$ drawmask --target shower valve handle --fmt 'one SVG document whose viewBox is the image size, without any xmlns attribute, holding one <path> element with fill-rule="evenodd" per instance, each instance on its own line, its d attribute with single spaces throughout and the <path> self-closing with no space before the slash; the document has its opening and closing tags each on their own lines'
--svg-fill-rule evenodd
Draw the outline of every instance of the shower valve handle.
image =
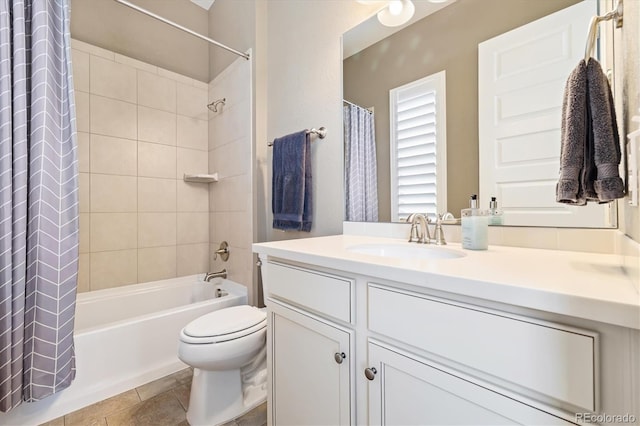
<svg viewBox="0 0 640 426">
<path fill-rule="evenodd" d="M 218 255 L 220 255 L 221 260 L 226 262 L 227 261 L 229 257 L 229 253 L 228 244 L 225 240 L 220 244 L 220 248 L 214 252 L 213 257 L 214 260 L 216 260 Z"/>
</svg>

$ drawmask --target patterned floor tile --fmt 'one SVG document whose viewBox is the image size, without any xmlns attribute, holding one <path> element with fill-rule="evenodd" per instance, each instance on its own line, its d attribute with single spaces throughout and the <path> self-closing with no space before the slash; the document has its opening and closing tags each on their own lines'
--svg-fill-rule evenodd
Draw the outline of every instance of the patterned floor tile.
<svg viewBox="0 0 640 426">
<path fill-rule="evenodd" d="M 139 403 L 140 399 L 136 391 L 133 389 L 92 405 L 86 407 L 71 413 L 65 416 L 65 426 L 98 426 L 105 425 L 105 417 L 111 414 L 133 406 Z"/>
<path fill-rule="evenodd" d="M 173 426 L 185 421 L 186 417 L 186 413 L 178 400 L 171 390 L 153 397 L 138 404 L 132 407 L 106 417 L 107 425 L 110 426 Z"/>
</svg>

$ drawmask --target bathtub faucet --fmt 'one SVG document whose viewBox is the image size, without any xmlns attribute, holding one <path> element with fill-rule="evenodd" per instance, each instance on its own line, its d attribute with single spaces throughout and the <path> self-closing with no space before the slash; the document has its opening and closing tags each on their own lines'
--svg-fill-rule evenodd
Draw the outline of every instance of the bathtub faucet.
<svg viewBox="0 0 640 426">
<path fill-rule="evenodd" d="M 223 270 L 215 272 L 207 272 L 204 278 L 204 281 L 209 282 L 211 279 L 216 278 L 221 278 L 226 279 L 227 277 L 227 273 L 226 269 L 223 269 Z"/>
</svg>

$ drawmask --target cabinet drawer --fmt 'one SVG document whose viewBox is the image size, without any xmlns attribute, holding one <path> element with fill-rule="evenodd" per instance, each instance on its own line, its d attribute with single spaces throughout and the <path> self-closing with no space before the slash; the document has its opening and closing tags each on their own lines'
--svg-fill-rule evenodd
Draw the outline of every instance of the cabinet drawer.
<svg viewBox="0 0 640 426">
<path fill-rule="evenodd" d="M 368 325 L 371 330 L 513 384 L 515 389 L 523 387 L 562 403 L 561 408 L 570 406 L 596 411 L 596 380 L 597 334 L 590 332 L 511 315 L 507 316 L 495 312 L 413 294 L 370 284 L 368 290 Z"/>
<path fill-rule="evenodd" d="M 269 261 L 266 279 L 266 289 L 269 296 L 282 299 L 325 315 L 346 322 L 352 322 L 352 302 L 353 280 L 345 278 Z"/>
</svg>

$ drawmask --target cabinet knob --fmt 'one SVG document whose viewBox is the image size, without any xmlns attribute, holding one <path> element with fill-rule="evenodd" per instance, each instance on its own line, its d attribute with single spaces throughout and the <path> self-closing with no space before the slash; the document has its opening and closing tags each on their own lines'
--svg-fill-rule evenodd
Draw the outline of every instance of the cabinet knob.
<svg viewBox="0 0 640 426">
<path fill-rule="evenodd" d="M 336 363 L 341 364 L 346 357 L 346 354 L 343 352 L 339 353 L 335 353 L 334 356 Z"/>
<path fill-rule="evenodd" d="M 377 372 L 376 368 L 372 367 L 370 368 L 366 368 L 364 371 L 365 377 L 369 380 L 374 380 L 375 376 Z"/>
</svg>

